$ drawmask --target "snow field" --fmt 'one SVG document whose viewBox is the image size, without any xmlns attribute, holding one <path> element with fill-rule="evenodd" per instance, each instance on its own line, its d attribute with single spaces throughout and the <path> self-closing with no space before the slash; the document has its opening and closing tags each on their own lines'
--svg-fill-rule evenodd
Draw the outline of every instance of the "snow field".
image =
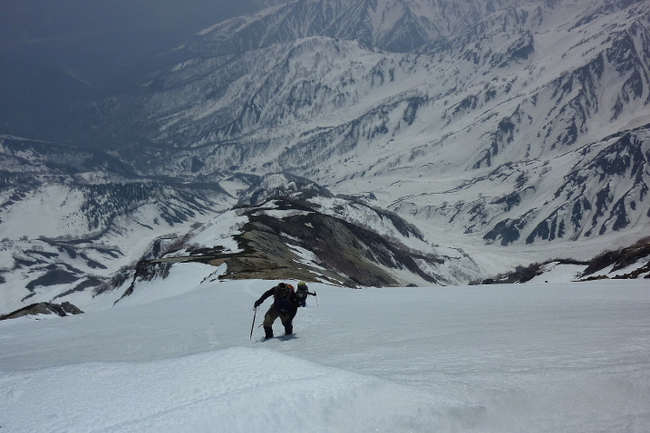
<svg viewBox="0 0 650 433">
<path fill-rule="evenodd" d="M 169 279 L 142 285 L 141 297 L 83 315 L 51 320 L 19 319 L 0 323 L 0 425 L 9 432 L 467 432 L 646 432 L 650 422 L 650 287 L 647 281 L 610 281 L 477 287 L 349 289 L 309 284 L 319 295 L 319 307 L 311 296 L 295 318 L 295 338 L 263 341 L 261 327 L 248 339 L 253 317 L 252 304 L 274 281 L 210 281 L 214 267 L 178 263 Z M 268 299 L 257 312 L 257 326 L 271 303 Z M 281 335 L 281 325 L 275 324 L 276 335 Z"/>
<path fill-rule="evenodd" d="M 385 380 L 321 366 L 262 348 L 256 349 L 239 347 L 150 363 L 94 363 L 52 368 L 30 373 L 19 373 L 1 381 L 7 390 L 9 414 L 20 414 L 25 406 L 31 407 L 36 415 L 24 419 L 20 416 L 5 418 L 7 427 L 12 428 L 16 419 L 23 423 L 23 428 L 14 431 L 68 431 L 72 425 L 80 431 L 107 432 L 131 432 L 154 431 L 162 432 L 195 431 L 225 432 L 240 431 L 410 431 L 419 424 L 418 412 L 433 410 L 431 396 Z M 65 404 L 61 404 L 61 391 L 72 387 L 79 391 L 66 396 Z M 31 391 L 25 394 L 13 390 L 26 387 Z"/>
</svg>

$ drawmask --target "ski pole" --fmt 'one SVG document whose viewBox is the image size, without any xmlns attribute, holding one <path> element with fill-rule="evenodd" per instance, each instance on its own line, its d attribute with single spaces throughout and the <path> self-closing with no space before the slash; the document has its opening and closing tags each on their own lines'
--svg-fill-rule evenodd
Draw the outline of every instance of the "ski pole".
<svg viewBox="0 0 650 433">
<path fill-rule="evenodd" d="M 317 307 L 319 307 L 318 297 L 317 294 L 315 295 L 316 303 Z"/>
<path fill-rule="evenodd" d="M 256 317 L 257 309 L 257 307 L 255 307 L 254 310 L 254 316 L 252 325 L 250 335 L 250 337 L 248 338 L 252 339 L 252 334 L 254 329 Z"/>
</svg>

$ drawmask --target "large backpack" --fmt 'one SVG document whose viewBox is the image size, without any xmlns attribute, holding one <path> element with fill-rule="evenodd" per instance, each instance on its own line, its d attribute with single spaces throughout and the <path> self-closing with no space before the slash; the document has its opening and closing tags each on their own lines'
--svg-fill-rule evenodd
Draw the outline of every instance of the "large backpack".
<svg viewBox="0 0 650 433">
<path fill-rule="evenodd" d="M 301 306 L 306 306 L 306 299 L 309 293 L 307 284 L 303 281 L 298 284 L 298 289 L 297 287 L 296 295 L 299 301 Z"/>
<path fill-rule="evenodd" d="M 287 313 L 291 312 L 293 305 L 292 306 L 291 296 L 293 292 L 293 287 L 290 285 L 285 285 L 285 287 L 276 286 L 274 292 L 274 305 L 276 309 L 279 313 Z"/>
</svg>

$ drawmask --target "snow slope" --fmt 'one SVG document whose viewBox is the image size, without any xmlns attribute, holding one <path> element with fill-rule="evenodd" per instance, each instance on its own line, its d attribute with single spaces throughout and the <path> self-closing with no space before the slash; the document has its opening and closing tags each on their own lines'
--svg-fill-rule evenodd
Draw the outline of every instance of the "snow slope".
<svg viewBox="0 0 650 433">
<path fill-rule="evenodd" d="M 213 266 L 174 265 L 170 278 L 140 287 L 139 298 L 125 298 L 112 309 L 110 295 L 83 315 L 51 320 L 17 319 L 0 323 L 0 427 L 9 432 L 397 432 L 427 431 L 446 432 L 646 432 L 650 421 L 650 288 L 646 280 L 469 287 L 376 289 L 353 290 L 312 284 L 318 295 L 318 307 L 310 297 L 308 307 L 300 310 L 295 320 L 295 338 L 261 341 L 261 328 L 249 340 L 254 302 L 272 283 L 268 281 L 213 282 Z M 257 315 L 257 325 L 268 305 L 268 300 Z"/>
</svg>

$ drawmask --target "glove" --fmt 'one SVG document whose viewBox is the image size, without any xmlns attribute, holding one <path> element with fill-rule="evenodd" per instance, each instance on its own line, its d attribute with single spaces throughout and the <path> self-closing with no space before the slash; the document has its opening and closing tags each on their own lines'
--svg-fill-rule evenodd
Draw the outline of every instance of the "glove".
<svg viewBox="0 0 650 433">
<path fill-rule="evenodd" d="M 259 304 L 260 306 L 262 302 L 259 300 L 257 300 L 256 302 L 255 300 L 254 307 L 255 308 L 259 307 Z"/>
</svg>

